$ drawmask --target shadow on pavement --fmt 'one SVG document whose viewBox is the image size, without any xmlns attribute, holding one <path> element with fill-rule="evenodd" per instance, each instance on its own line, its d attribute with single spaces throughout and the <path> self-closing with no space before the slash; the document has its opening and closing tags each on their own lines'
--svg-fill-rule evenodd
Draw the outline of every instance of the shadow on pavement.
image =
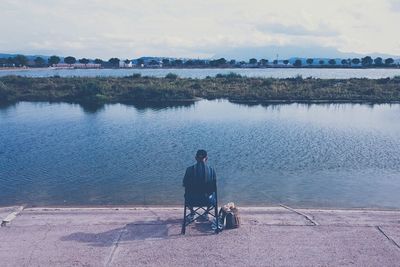
<svg viewBox="0 0 400 267">
<path fill-rule="evenodd" d="M 97 233 L 76 232 L 60 238 L 61 241 L 72 241 L 86 243 L 89 245 L 99 247 L 107 247 L 112 246 L 117 242 L 125 242 L 152 239 L 150 240 L 164 239 L 183 236 L 180 234 L 182 219 L 168 219 L 166 220 L 138 221 L 125 225 L 124 227 L 116 228 L 108 231 Z M 195 231 L 194 236 L 203 235 L 212 233 L 210 223 L 195 223 Z"/>
</svg>

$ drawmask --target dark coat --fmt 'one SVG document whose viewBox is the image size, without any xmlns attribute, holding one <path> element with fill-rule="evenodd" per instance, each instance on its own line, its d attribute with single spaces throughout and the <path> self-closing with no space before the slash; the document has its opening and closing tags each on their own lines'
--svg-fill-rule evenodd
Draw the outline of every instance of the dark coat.
<svg viewBox="0 0 400 267">
<path fill-rule="evenodd" d="M 183 181 L 183 185 L 185 188 L 185 195 L 191 195 L 189 196 L 200 195 L 209 195 L 216 191 L 216 174 L 213 168 L 209 166 L 203 162 L 197 162 L 196 164 L 187 168 L 185 174 Z"/>
</svg>

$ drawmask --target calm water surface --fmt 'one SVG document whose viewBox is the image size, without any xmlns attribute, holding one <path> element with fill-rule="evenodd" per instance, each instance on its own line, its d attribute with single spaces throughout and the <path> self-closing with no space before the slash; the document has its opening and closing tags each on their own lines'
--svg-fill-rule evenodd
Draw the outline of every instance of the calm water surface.
<svg viewBox="0 0 400 267">
<path fill-rule="evenodd" d="M 181 182 L 185 167 L 193 163 L 193 155 L 199 147 L 209 150 L 210 162 L 216 169 L 219 180 L 219 192 L 223 202 L 234 201 L 242 205 L 269 205 L 282 203 L 295 206 L 330 207 L 365 207 L 400 208 L 400 105 L 303 105 L 299 104 L 263 106 L 259 105 L 251 106 L 233 104 L 226 101 L 208 101 L 204 100 L 191 105 L 157 108 L 138 107 L 115 104 L 96 109 L 65 103 L 58 104 L 22 102 L 0 108 L 0 205 L 23 203 L 42 205 L 156 204 L 169 205 L 182 204 L 182 193 Z"/>
<path fill-rule="evenodd" d="M 398 76 L 400 76 L 400 69 L 313 69 L 285 69 L 281 68 L 271 69 L 240 69 L 237 68 L 233 69 L 40 69 L 18 70 L 0 70 L 0 76 L 11 75 L 16 75 L 32 77 L 47 77 L 57 75 L 62 77 L 79 76 L 85 77 L 108 76 L 119 77 L 131 75 L 135 73 L 140 73 L 144 76 L 164 77 L 169 73 L 175 73 L 181 77 L 192 78 L 204 78 L 208 76 L 212 77 L 220 73 L 225 74 L 233 72 L 250 77 L 262 77 L 285 78 L 295 77 L 300 74 L 303 78 L 310 77 L 328 79 L 368 78 L 374 79 Z"/>
</svg>

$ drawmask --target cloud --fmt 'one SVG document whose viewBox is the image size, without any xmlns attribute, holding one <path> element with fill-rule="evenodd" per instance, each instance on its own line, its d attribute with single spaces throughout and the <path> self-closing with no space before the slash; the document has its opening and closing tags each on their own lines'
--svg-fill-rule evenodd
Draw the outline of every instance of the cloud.
<svg viewBox="0 0 400 267">
<path fill-rule="evenodd" d="M 257 25 L 257 29 L 263 32 L 270 33 L 290 35 L 301 36 L 337 36 L 338 32 L 331 28 L 326 25 L 320 24 L 317 28 L 311 29 L 309 29 L 301 25 L 286 25 L 278 23 L 268 23 L 270 24 L 265 24 L 258 26 Z"/>
<path fill-rule="evenodd" d="M 43 0 L 28 1 L 20 0 L 2 0 L 0 12 L 0 31 L 4 37 L 0 43 L 0 52 L 45 53 L 49 52 L 80 57 L 98 57 L 107 58 L 115 56 L 123 58 L 145 55 L 188 57 L 211 57 L 225 50 L 253 47 L 257 48 L 274 46 L 299 47 L 313 46 L 330 47 L 343 52 L 400 54 L 400 48 L 396 36 L 400 12 L 394 12 L 399 6 L 400 1 L 390 0 L 379 1 L 373 0 L 304 0 L 300 1 L 284 0 L 205 0 L 201 1 L 171 0 L 167 1 L 161 0 L 117 0 L 113 1 L 99 0 L 73 0 L 65 1 Z"/>
<path fill-rule="evenodd" d="M 391 10 L 392 11 L 396 12 L 400 12 L 400 1 L 398 0 L 389 0 L 389 6 Z"/>
</svg>

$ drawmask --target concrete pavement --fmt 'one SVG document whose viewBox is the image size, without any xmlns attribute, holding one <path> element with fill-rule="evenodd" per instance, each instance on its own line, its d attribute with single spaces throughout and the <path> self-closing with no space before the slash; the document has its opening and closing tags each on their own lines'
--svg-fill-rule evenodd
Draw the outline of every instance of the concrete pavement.
<svg viewBox="0 0 400 267">
<path fill-rule="evenodd" d="M 210 225 L 205 222 L 194 223 L 188 228 L 185 236 L 180 235 L 182 208 L 32 208 L 8 207 L 0 209 L 0 221 L 7 217 L 13 219 L 0 228 L 0 266 L 190 266 L 194 265 L 207 266 L 320 266 L 400 266 L 400 211 L 344 210 L 296 209 L 285 207 L 240 208 L 242 226 L 238 229 L 224 231 L 218 235 L 212 235 Z M 8 215 L 19 210 L 14 218 Z"/>
</svg>

